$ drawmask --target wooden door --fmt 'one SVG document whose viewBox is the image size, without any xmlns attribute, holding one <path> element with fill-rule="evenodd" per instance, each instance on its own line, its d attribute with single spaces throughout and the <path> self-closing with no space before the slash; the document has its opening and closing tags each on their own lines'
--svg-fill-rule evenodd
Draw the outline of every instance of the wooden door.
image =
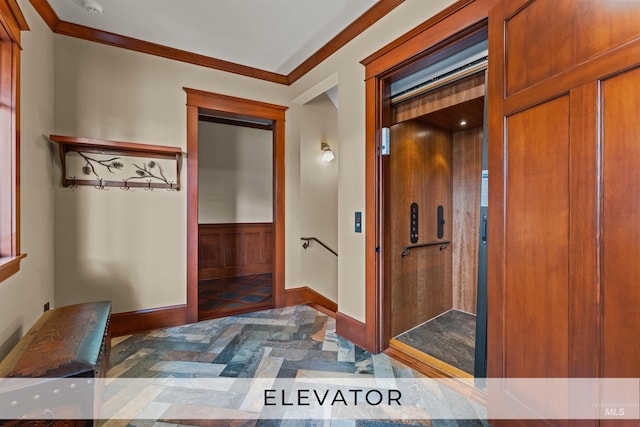
<svg viewBox="0 0 640 427">
<path fill-rule="evenodd" d="M 385 255 L 388 289 L 391 303 L 390 332 L 391 338 L 452 308 L 452 291 L 451 274 L 452 262 L 450 245 L 440 245 L 411 249 L 403 255 L 403 247 L 413 244 L 410 240 L 410 209 L 413 202 L 418 205 L 418 244 L 441 240 L 445 241 L 451 239 L 452 187 L 452 133 L 424 124 L 416 119 L 395 125 L 391 128 L 389 157 L 385 199 Z M 440 204 L 444 209 L 444 234 L 442 238 L 437 237 L 437 208 Z"/>
<path fill-rule="evenodd" d="M 551 378 L 640 377 L 640 349 L 630 337 L 640 335 L 640 286 L 640 198 L 634 188 L 640 180 L 640 146 L 638 142 L 640 107 L 640 44 L 640 1 L 555 0 L 503 0 L 490 13 L 489 157 L 492 174 L 490 183 L 489 312 L 488 376 L 496 378 L 529 377 Z M 493 426 L 536 425 L 637 425 L 637 420 L 604 420 L 494 421 Z M 545 403 L 532 400 L 525 389 L 510 389 L 506 384 L 497 392 L 511 395 L 530 411 L 544 409 Z M 567 406 L 573 397 L 569 388 L 552 392 L 556 404 Z"/>
</svg>

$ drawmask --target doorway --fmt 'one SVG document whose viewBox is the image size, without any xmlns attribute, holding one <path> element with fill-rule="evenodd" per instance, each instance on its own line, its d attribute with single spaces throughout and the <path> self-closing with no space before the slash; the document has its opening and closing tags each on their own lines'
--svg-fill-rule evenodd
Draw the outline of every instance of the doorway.
<svg viewBox="0 0 640 427">
<path fill-rule="evenodd" d="M 383 162 L 384 269 L 386 290 L 390 306 L 390 346 L 401 351 L 408 346 L 425 355 L 425 359 L 441 362 L 456 376 L 474 375 L 476 339 L 476 319 L 479 276 L 486 276 L 486 262 L 481 262 L 479 252 L 485 241 L 481 211 L 482 175 L 488 171 L 482 169 L 484 124 L 484 95 L 478 90 L 471 94 L 462 94 L 470 88 L 484 88 L 485 71 L 473 75 L 422 95 L 420 100 L 413 98 L 414 107 L 394 105 L 395 117 L 413 117 L 390 126 L 388 158 Z M 442 108 L 434 104 L 453 93 L 459 94 L 455 101 Z M 415 107 L 418 102 L 432 112 L 421 114 Z M 405 114 L 411 108 L 416 114 Z"/>
<path fill-rule="evenodd" d="M 273 174 L 272 147 L 273 134 L 271 122 L 232 120 L 201 113 L 198 122 L 198 235 L 198 319 L 203 320 L 272 308 L 273 238 L 273 197 L 272 178 Z"/>
<path fill-rule="evenodd" d="M 377 219 L 380 254 L 378 279 L 381 299 L 381 349 L 389 348 L 392 355 L 402 354 L 416 361 L 433 375 L 455 377 L 482 377 L 486 375 L 486 308 L 488 189 L 486 113 L 486 75 L 488 47 L 486 29 L 481 29 L 446 45 L 433 54 L 422 57 L 382 80 L 382 141 L 378 164 Z"/>
<path fill-rule="evenodd" d="M 269 234 L 269 230 L 258 233 L 260 239 L 265 238 L 268 242 L 260 246 L 260 252 L 257 257 L 261 260 L 271 259 L 271 298 L 268 306 L 281 307 L 285 304 L 284 295 L 284 122 L 286 107 L 185 88 L 187 95 L 187 274 L 187 322 L 192 323 L 200 320 L 199 315 L 199 292 L 200 256 L 202 249 L 200 245 L 199 206 L 199 124 L 204 117 L 213 118 L 218 122 L 245 127 L 262 127 L 271 133 L 271 156 L 272 160 L 271 199 L 272 221 L 270 238 L 263 235 Z M 237 266 L 221 265 L 222 269 L 231 267 L 230 272 L 218 271 L 230 277 L 237 275 L 233 270 Z M 250 287 L 263 278 L 258 277 L 253 284 L 242 283 Z M 238 232 L 230 230 L 231 240 Z M 238 295 L 237 301 L 248 295 Z M 261 308 L 256 305 L 248 310 L 253 310 Z M 221 256 L 220 249 L 212 251 Z M 250 230 L 249 234 L 255 235 L 254 230 Z M 237 306 L 229 308 L 240 310 Z M 231 313 L 220 313 L 225 316 Z"/>
</svg>

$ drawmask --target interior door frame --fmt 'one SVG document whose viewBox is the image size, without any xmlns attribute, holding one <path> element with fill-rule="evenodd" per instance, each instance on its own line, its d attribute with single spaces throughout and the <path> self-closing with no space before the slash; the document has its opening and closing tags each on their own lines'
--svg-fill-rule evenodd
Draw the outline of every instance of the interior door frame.
<svg viewBox="0 0 640 427">
<path fill-rule="evenodd" d="M 383 158 L 381 154 L 381 142 L 382 128 L 386 126 L 390 107 L 388 82 L 391 78 L 412 73 L 427 56 L 448 55 L 447 47 L 459 40 L 487 27 L 489 11 L 498 0 L 460 0 L 424 23 L 360 62 L 365 66 L 366 100 L 366 167 L 365 171 L 366 191 L 365 204 L 366 208 L 365 225 L 366 238 L 365 277 L 366 312 L 365 337 L 366 349 L 374 353 L 378 353 L 385 350 L 389 344 L 388 328 L 389 304 L 385 297 L 383 246 L 383 202 L 382 198 Z"/>
<path fill-rule="evenodd" d="M 284 269 L 285 265 L 285 180 L 285 112 L 288 107 L 187 88 L 183 88 L 187 95 L 187 157 L 187 290 L 186 318 L 188 323 L 198 322 L 198 127 L 199 113 L 203 112 L 234 120 L 249 120 L 254 119 L 272 121 L 273 152 L 273 221 L 274 225 L 273 262 L 273 307 L 281 307 L 285 305 Z"/>
</svg>

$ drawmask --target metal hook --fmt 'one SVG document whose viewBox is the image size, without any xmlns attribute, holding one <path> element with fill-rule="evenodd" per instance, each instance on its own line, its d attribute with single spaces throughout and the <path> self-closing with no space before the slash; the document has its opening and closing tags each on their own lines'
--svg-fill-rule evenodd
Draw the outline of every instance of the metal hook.
<svg viewBox="0 0 640 427">
<path fill-rule="evenodd" d="M 120 189 L 127 191 L 131 189 L 128 184 L 128 180 L 127 179 L 123 179 L 124 185 L 124 187 L 120 187 Z"/>
<path fill-rule="evenodd" d="M 98 178 L 99 185 L 93 187 L 99 190 L 103 190 L 105 189 L 104 182 L 103 178 Z"/>
</svg>

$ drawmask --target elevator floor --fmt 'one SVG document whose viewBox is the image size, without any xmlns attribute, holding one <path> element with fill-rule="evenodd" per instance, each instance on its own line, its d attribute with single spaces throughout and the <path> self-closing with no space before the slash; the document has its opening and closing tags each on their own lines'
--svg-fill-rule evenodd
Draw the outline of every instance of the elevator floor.
<svg viewBox="0 0 640 427">
<path fill-rule="evenodd" d="M 461 370 L 473 375 L 474 367 L 475 332 L 476 316 L 458 310 L 452 309 L 399 335 L 395 339 L 405 344 Z"/>
</svg>

